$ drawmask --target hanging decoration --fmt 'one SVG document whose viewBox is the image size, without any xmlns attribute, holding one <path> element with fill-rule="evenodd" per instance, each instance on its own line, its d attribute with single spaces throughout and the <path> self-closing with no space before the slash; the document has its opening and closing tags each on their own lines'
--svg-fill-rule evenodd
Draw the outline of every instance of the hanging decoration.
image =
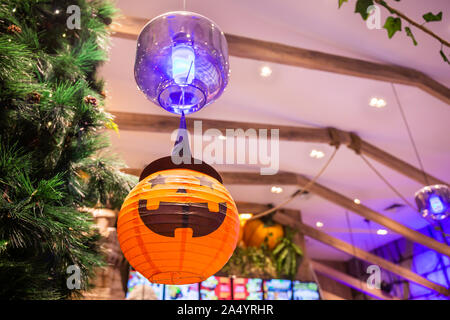
<svg viewBox="0 0 450 320">
<path fill-rule="evenodd" d="M 223 92 L 228 82 L 229 73 L 228 50 L 226 39 L 223 33 L 214 22 L 203 16 L 190 12 L 169 12 L 153 19 L 144 27 L 138 38 L 135 68 L 135 78 L 139 88 L 151 101 L 172 113 L 179 114 L 189 114 L 197 111 L 216 100 Z"/>
<path fill-rule="evenodd" d="M 422 213 L 423 217 L 429 216 L 435 220 L 442 220 L 446 218 L 450 215 L 450 209 L 449 205 L 450 201 L 450 192 L 448 186 L 444 185 L 433 185 L 429 186 L 425 186 L 415 194 L 415 200 L 419 210 Z"/>
<path fill-rule="evenodd" d="M 155 161 L 144 170 L 139 183 L 130 193 L 125 200 L 118 218 L 118 235 L 123 253 L 132 266 L 152 282 L 168 284 L 184 284 L 202 281 L 220 270 L 232 255 L 238 239 L 239 221 L 236 206 L 229 193 L 222 184 L 220 176 L 216 173 L 211 175 L 206 171 L 201 172 L 184 166 L 174 169 L 169 156 Z"/>
<path fill-rule="evenodd" d="M 172 155 L 153 161 L 141 172 L 140 181 L 125 199 L 118 217 L 117 229 L 120 246 L 130 265 L 152 282 L 164 284 L 188 284 L 203 281 L 221 269 L 231 257 L 238 241 L 240 224 L 236 204 L 222 183 L 222 179 L 215 169 L 202 161 L 192 158 L 186 127 L 185 114 L 196 112 L 219 97 L 227 84 L 229 71 L 227 45 L 224 35 L 212 21 L 195 13 L 185 12 L 171 12 L 155 18 L 144 27 L 138 39 L 135 69 L 135 78 L 139 87 L 149 99 L 169 112 L 181 115 L 180 126 Z"/>
</svg>

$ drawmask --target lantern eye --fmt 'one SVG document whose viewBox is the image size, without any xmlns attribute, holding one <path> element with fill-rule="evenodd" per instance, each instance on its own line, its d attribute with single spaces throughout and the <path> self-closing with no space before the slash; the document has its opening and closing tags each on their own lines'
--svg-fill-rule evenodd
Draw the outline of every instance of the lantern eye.
<svg viewBox="0 0 450 320">
<path fill-rule="evenodd" d="M 213 181 L 212 181 L 209 179 L 203 176 L 196 176 L 195 178 L 199 180 L 200 182 L 200 186 L 206 186 L 212 189 L 213 190 L 214 190 L 213 185 Z"/>
<path fill-rule="evenodd" d="M 148 182 L 152 188 L 157 185 L 160 184 L 162 185 L 166 183 L 166 177 L 158 174 L 157 176 L 149 180 L 148 181 Z"/>
</svg>

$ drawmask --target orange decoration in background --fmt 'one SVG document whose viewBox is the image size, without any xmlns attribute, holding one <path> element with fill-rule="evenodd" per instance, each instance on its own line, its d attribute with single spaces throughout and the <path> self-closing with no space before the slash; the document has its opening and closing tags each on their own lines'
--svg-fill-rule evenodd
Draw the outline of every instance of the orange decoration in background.
<svg viewBox="0 0 450 320">
<path fill-rule="evenodd" d="M 279 242 L 284 235 L 283 227 L 279 224 L 274 223 L 273 225 L 265 225 L 265 223 L 259 219 L 255 219 L 246 222 L 243 231 L 243 241 L 246 246 L 257 247 L 261 245 L 265 242 L 267 242 L 268 248 L 272 250 Z"/>
<path fill-rule="evenodd" d="M 203 173 L 188 169 L 170 169 L 156 172 L 141 180 L 125 199 L 118 217 L 117 228 L 119 243 L 124 254 L 131 266 L 152 282 L 167 284 L 187 284 L 203 281 L 221 269 L 230 258 L 237 244 L 239 232 L 238 212 L 234 201 L 224 186 L 216 179 Z"/>
</svg>

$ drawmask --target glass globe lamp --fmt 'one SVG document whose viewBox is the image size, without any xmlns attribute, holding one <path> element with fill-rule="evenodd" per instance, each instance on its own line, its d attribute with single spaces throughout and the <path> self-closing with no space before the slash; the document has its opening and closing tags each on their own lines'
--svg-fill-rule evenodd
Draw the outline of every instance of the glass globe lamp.
<svg viewBox="0 0 450 320">
<path fill-rule="evenodd" d="M 422 214 L 425 217 L 429 216 L 435 220 L 442 220 L 450 215 L 450 209 L 449 205 L 450 199 L 450 192 L 448 186 L 444 185 L 430 185 L 432 186 L 427 186 L 416 192 L 415 196 L 415 200 L 419 210 Z"/>
<path fill-rule="evenodd" d="M 187 114 L 195 112 L 216 100 L 223 92 L 228 82 L 229 74 L 228 49 L 226 39 L 223 33 L 214 22 L 205 17 L 195 13 L 182 11 L 165 13 L 151 20 L 143 29 L 138 38 L 135 65 L 135 79 L 140 90 L 153 102 L 171 113 L 180 114 Z"/>
</svg>

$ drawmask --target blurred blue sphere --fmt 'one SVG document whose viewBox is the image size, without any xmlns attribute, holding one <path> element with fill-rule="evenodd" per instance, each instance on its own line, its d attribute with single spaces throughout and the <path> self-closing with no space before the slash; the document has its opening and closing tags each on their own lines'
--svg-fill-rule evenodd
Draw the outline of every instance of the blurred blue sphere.
<svg viewBox="0 0 450 320">
<path fill-rule="evenodd" d="M 416 192 L 415 196 L 415 200 L 419 210 L 424 217 L 430 216 L 433 220 L 442 220 L 446 218 L 450 215 L 450 208 L 449 204 L 450 200 L 450 192 L 448 186 L 444 185 L 430 185 L 432 186 L 427 186 Z"/>
</svg>

